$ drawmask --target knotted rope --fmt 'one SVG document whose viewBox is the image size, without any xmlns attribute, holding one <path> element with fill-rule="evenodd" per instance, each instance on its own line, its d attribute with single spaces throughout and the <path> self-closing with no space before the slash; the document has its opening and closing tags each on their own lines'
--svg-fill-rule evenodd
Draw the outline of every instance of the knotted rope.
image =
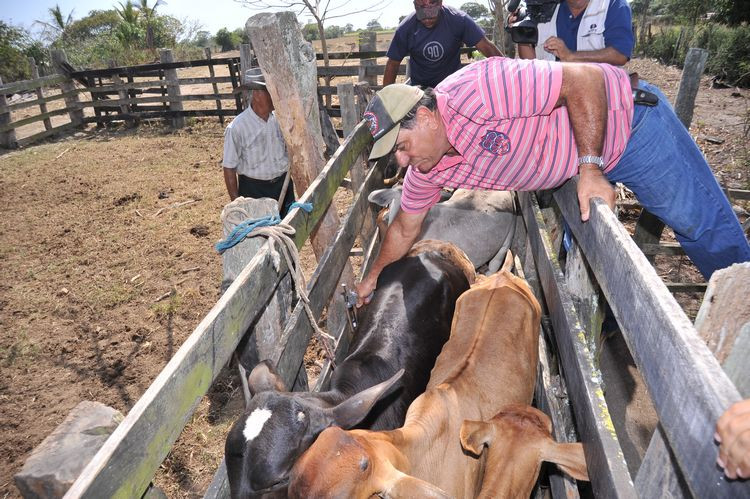
<svg viewBox="0 0 750 499">
<path fill-rule="evenodd" d="M 237 206 L 226 208 L 220 217 L 225 230 L 229 235 L 223 240 L 217 243 L 215 247 L 220 254 L 239 243 L 247 237 L 263 236 L 269 239 L 273 265 L 277 273 L 279 269 L 280 258 L 276 246 L 280 247 L 286 263 L 292 277 L 297 296 L 301 302 L 315 333 L 323 347 L 332 367 L 335 368 L 335 357 L 336 339 L 319 327 L 310 307 L 309 297 L 307 296 L 305 279 L 299 261 L 299 253 L 292 237 L 297 231 L 288 224 L 282 223 L 278 215 L 271 215 L 255 219 L 246 219 L 249 215 L 244 208 Z M 311 203 L 302 203 L 294 202 L 289 209 L 299 208 L 309 213 L 313 207 Z"/>
</svg>

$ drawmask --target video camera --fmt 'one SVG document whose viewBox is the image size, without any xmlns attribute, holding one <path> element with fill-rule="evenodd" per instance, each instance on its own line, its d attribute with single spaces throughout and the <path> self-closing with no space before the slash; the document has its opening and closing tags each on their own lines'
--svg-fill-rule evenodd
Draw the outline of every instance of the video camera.
<svg viewBox="0 0 750 499">
<path fill-rule="evenodd" d="M 516 22 L 506 25 L 505 29 L 509 32 L 514 43 L 529 44 L 537 44 L 538 40 L 538 33 L 537 24 L 547 22 L 551 20 L 557 5 L 562 0 L 510 0 L 506 5 L 507 11 L 516 15 Z"/>
</svg>

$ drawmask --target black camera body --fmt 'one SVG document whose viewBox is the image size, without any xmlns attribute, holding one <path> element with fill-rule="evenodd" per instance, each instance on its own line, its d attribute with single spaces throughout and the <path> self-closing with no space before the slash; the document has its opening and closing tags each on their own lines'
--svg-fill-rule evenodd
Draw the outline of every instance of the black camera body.
<svg viewBox="0 0 750 499">
<path fill-rule="evenodd" d="M 506 6 L 509 12 L 515 14 L 516 18 L 515 22 L 506 26 L 505 29 L 509 32 L 514 43 L 537 45 L 538 39 L 538 32 L 537 25 L 540 23 L 548 22 L 552 19 L 556 7 L 562 0 L 510 0 Z"/>
</svg>

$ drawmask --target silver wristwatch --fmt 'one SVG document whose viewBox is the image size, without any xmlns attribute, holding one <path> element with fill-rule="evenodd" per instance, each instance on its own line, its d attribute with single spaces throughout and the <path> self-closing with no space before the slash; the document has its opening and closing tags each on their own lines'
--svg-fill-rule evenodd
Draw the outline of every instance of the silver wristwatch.
<svg viewBox="0 0 750 499">
<path fill-rule="evenodd" d="M 583 164 L 593 164 L 597 166 L 601 170 L 603 170 L 605 165 L 602 157 L 598 156 L 590 155 L 579 157 L 577 164 L 579 168 Z"/>
</svg>

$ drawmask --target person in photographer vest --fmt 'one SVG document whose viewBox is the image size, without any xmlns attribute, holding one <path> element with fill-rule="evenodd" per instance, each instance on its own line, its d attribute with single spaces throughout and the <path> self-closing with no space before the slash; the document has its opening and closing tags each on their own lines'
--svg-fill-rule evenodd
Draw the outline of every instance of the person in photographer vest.
<svg viewBox="0 0 750 499">
<path fill-rule="evenodd" d="M 607 63 L 613 65 L 625 65 L 630 58 L 634 45 L 631 10 L 626 0 L 563 0 L 555 9 L 552 19 L 548 22 L 538 24 L 538 42 L 535 48 L 532 44 L 517 44 L 519 58 L 529 59 L 556 60 L 566 62 L 588 62 Z"/>
</svg>

